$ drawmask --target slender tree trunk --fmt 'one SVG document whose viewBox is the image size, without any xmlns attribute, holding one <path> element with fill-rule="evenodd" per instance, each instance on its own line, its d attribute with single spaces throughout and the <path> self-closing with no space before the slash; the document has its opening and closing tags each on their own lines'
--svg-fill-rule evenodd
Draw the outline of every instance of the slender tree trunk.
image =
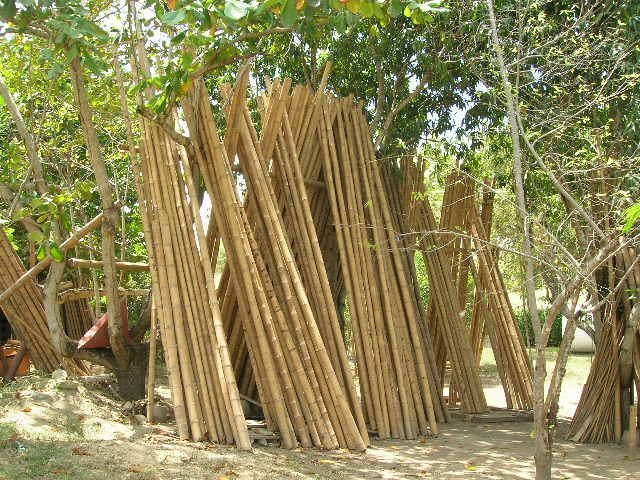
<svg viewBox="0 0 640 480">
<path fill-rule="evenodd" d="M 0 78 L 0 95 L 4 99 L 11 116 L 16 125 L 19 134 L 25 144 L 27 150 L 27 154 L 30 161 L 37 192 L 41 195 L 47 194 L 47 187 L 44 179 L 43 168 L 34 139 L 28 130 L 21 114 L 1 75 Z"/>
<path fill-rule="evenodd" d="M 83 69 L 80 59 L 77 55 L 71 62 L 71 80 L 79 112 L 80 121 L 85 134 L 89 160 L 93 168 L 104 214 L 104 220 L 101 228 L 102 240 L 102 254 L 104 279 L 107 301 L 107 313 L 109 317 L 109 337 L 112 351 L 120 368 L 126 368 L 129 362 L 129 350 L 125 341 L 120 310 L 120 302 L 118 294 L 118 283 L 115 263 L 117 259 L 115 246 L 116 226 L 118 222 L 118 212 L 114 205 L 112 184 L 111 185 L 94 124 L 85 86 Z"/>
<path fill-rule="evenodd" d="M 552 456 L 549 432 L 546 420 L 544 383 L 546 376 L 546 360 L 545 353 L 546 345 L 541 342 L 541 324 L 537 307 L 536 294 L 535 273 L 530 236 L 529 223 L 523 181 L 522 152 L 520 141 L 516 107 L 511 84 L 505 64 L 503 51 L 498 34 L 494 9 L 493 0 L 486 0 L 496 64 L 499 68 L 504 92 L 511 135 L 513 144 L 514 162 L 513 170 L 518 209 L 523 220 L 523 243 L 522 247 L 525 259 L 525 281 L 528 309 L 531 316 L 536 342 L 536 361 L 534 373 L 533 390 L 535 436 L 535 452 L 536 480 L 547 480 L 551 478 L 551 468 Z"/>
</svg>

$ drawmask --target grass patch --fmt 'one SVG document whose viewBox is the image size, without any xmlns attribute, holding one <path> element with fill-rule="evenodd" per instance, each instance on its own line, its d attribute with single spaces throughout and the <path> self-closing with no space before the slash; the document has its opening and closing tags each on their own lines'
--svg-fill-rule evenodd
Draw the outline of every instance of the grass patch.
<svg viewBox="0 0 640 480">
<path fill-rule="evenodd" d="M 3 405 L 15 400 L 17 392 L 21 390 L 39 390 L 46 385 L 50 378 L 50 376 L 41 372 L 34 372 L 23 377 L 19 377 L 14 381 L 4 383 L 3 380 L 0 384 L 0 405 Z"/>
<path fill-rule="evenodd" d="M 591 367 L 593 359 L 593 354 L 571 353 L 568 359 L 564 381 L 581 384 L 585 381 Z M 480 363 L 480 372 L 483 377 L 497 377 L 498 373 L 494 355 L 490 345 L 484 347 Z M 548 378 L 549 378 L 554 368 L 558 353 L 558 347 L 547 347 L 546 354 Z M 530 349 L 530 357 L 535 362 L 535 350 Z"/>
<path fill-rule="evenodd" d="M 69 446 L 54 441 L 27 440 L 20 437 L 12 424 L 0 424 L 0 480 L 55 479 L 65 480 L 78 479 L 97 479 L 94 473 L 77 464 L 72 457 Z"/>
</svg>

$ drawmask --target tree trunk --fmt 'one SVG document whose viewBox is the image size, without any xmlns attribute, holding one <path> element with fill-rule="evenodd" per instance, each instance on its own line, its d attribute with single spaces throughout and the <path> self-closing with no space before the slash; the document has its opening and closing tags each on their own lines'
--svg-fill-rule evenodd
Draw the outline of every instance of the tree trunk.
<svg viewBox="0 0 640 480">
<path fill-rule="evenodd" d="M 125 400 L 136 400 L 145 398 L 146 392 L 146 377 L 147 373 L 149 349 L 147 344 L 138 344 L 129 348 L 129 365 L 123 369 L 119 365 L 115 365 L 113 371 L 117 381 L 119 395 Z"/>
<path fill-rule="evenodd" d="M 107 299 L 107 311 L 109 318 L 109 336 L 111 347 L 119 367 L 126 368 L 129 361 L 129 352 L 123 335 L 118 290 L 117 272 L 115 266 L 116 257 L 115 242 L 116 225 L 118 225 L 118 212 L 114 205 L 113 192 L 92 117 L 92 111 L 88 99 L 84 79 L 84 74 L 80 59 L 77 55 L 71 62 L 71 78 L 76 101 L 78 106 L 80 122 L 85 133 L 88 155 L 93 169 L 101 200 L 104 216 L 102 227 L 102 251 L 104 280 Z"/>
<path fill-rule="evenodd" d="M 513 170 L 518 209 L 522 218 L 523 226 L 523 239 L 522 246 L 525 259 L 525 283 L 527 295 L 527 303 L 533 326 L 536 343 L 537 356 L 534 373 L 533 390 L 535 436 L 535 452 L 536 480 L 549 480 L 551 476 L 551 468 L 552 456 L 549 432 L 546 417 L 544 384 L 547 373 L 545 352 L 546 344 L 541 341 L 542 328 L 537 307 L 534 263 L 530 238 L 529 223 L 523 180 L 522 153 L 519 134 L 518 117 L 512 91 L 512 87 L 506 67 L 501 43 L 498 34 L 494 9 L 493 0 L 486 0 L 496 63 L 499 68 L 504 92 L 510 129 L 513 145 L 514 163 Z"/>
</svg>

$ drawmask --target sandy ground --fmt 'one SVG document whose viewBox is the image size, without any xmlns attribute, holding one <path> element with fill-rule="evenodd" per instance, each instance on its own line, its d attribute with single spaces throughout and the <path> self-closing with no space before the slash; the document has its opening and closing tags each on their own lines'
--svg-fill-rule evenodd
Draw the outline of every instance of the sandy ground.
<svg viewBox="0 0 640 480">
<path fill-rule="evenodd" d="M 121 403 L 106 391 L 86 388 L 76 381 L 57 382 L 49 378 L 33 377 L 0 389 L 0 479 L 155 479 L 413 479 L 531 479 L 535 475 L 532 461 L 533 445 L 531 423 L 473 424 L 456 421 L 442 426 L 441 434 L 436 438 L 423 438 L 413 441 L 375 441 L 365 454 L 356 454 L 345 451 L 289 451 L 273 447 L 256 447 L 252 453 L 241 453 L 232 448 L 178 440 L 171 425 L 137 425 L 121 410 Z M 554 479 L 640 479 L 640 449 L 630 450 L 623 445 L 580 445 L 563 440 L 564 423 L 560 428 L 554 454 Z M 563 395 L 563 415 L 571 414 L 577 403 L 590 359 L 578 357 L 568 366 L 570 374 Z M 485 377 L 486 391 L 489 403 L 498 406 L 504 402 L 500 385 L 491 384 L 491 375 L 489 370 Z"/>
</svg>

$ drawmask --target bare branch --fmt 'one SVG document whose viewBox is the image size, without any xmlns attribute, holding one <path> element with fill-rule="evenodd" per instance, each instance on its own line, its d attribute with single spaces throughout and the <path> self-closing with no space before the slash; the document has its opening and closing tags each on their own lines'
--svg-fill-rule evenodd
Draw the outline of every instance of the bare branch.
<svg viewBox="0 0 640 480">
<path fill-rule="evenodd" d="M 431 72 L 426 72 L 421 79 L 419 83 L 414 90 L 395 106 L 386 118 L 382 128 L 376 138 L 374 145 L 376 149 L 379 149 L 389 130 L 396 116 L 405 108 L 417 98 L 426 87 L 428 82 L 431 77 Z"/>
</svg>

